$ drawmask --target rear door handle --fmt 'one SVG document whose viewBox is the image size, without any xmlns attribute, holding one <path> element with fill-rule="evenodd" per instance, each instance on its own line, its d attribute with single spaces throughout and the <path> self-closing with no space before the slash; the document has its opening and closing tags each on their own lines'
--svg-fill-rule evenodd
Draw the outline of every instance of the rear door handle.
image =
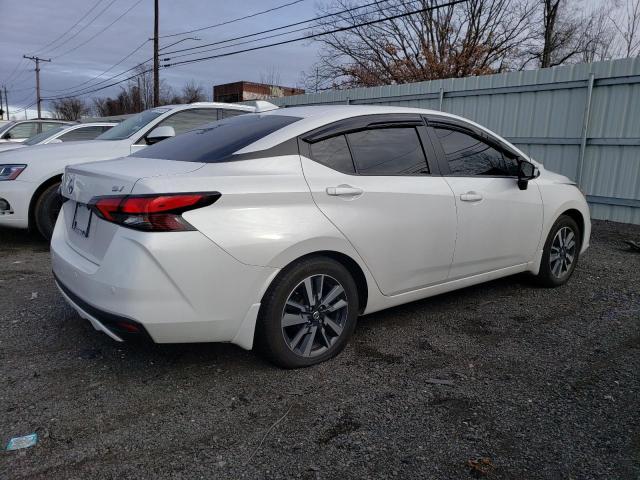
<svg viewBox="0 0 640 480">
<path fill-rule="evenodd" d="M 461 201 L 470 202 L 477 202 L 482 200 L 483 199 L 482 195 L 472 191 L 462 194 L 460 196 Z"/>
<path fill-rule="evenodd" d="M 342 185 L 335 187 L 326 187 L 326 193 L 331 196 L 355 197 L 356 196 L 362 195 L 363 191 L 361 188 L 349 186 L 350 185 Z"/>
</svg>

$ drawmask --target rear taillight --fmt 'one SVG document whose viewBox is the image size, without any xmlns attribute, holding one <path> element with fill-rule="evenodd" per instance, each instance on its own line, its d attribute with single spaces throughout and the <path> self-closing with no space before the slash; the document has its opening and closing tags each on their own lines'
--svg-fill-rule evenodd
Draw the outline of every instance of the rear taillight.
<svg viewBox="0 0 640 480">
<path fill-rule="evenodd" d="M 217 192 L 200 193 L 153 194 L 143 195 L 111 196 L 94 197 L 89 205 L 96 215 L 105 220 L 125 227 L 139 230 L 159 232 L 196 230 L 180 215 L 187 211 L 211 205 L 220 198 L 221 194 Z"/>
</svg>

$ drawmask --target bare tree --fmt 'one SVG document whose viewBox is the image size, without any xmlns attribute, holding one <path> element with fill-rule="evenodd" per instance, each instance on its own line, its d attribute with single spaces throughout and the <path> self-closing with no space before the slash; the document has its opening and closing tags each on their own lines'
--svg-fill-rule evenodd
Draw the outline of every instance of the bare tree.
<svg viewBox="0 0 640 480">
<path fill-rule="evenodd" d="M 623 7 L 624 12 L 622 13 L 621 18 L 616 18 L 612 15 L 611 20 L 622 39 L 623 46 L 622 51 L 623 56 L 627 58 L 640 55 L 640 0 L 625 0 Z"/>
<path fill-rule="evenodd" d="M 307 76 L 306 87 L 312 90 L 335 87 L 368 86 L 403 83 L 434 79 L 486 74 L 508 70 L 518 57 L 520 45 L 525 39 L 536 4 L 531 0 L 469 0 L 468 2 L 425 11 L 320 37 L 318 41 L 323 45 L 318 65 Z M 338 14 L 330 21 L 316 26 L 316 31 L 329 31 L 340 27 L 360 25 L 367 22 L 437 6 L 443 2 L 435 0 L 422 0 L 410 3 L 399 0 L 389 0 L 374 11 L 362 13 L 358 11 Z M 353 7 L 347 0 L 334 0 L 330 7 L 321 13 L 334 13 Z"/>
<path fill-rule="evenodd" d="M 54 100 L 51 103 L 51 110 L 53 111 L 55 118 L 72 121 L 77 121 L 84 115 L 88 113 L 89 109 L 82 99 L 75 97 L 65 98 Z"/>
<path fill-rule="evenodd" d="M 269 95 L 275 97 L 279 97 L 283 95 L 282 87 L 280 89 L 281 76 L 279 68 L 275 66 L 271 66 L 265 71 L 260 74 L 260 83 L 270 85 L 270 90 Z"/>
<path fill-rule="evenodd" d="M 206 101 L 207 99 L 203 86 L 199 84 L 197 84 L 194 80 L 190 80 L 182 89 L 182 96 L 181 101 L 184 103 L 190 103 Z"/>
</svg>

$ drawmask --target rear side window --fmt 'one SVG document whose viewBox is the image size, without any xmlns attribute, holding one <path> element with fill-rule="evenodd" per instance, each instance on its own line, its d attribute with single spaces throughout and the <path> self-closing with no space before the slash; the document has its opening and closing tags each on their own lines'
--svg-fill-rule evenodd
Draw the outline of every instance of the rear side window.
<svg viewBox="0 0 640 480">
<path fill-rule="evenodd" d="M 174 114 L 159 123 L 156 127 L 165 126 L 170 126 L 174 128 L 176 135 L 180 134 L 193 129 L 218 120 L 218 109 L 209 108 L 211 109 L 194 109 L 184 110 Z"/>
<path fill-rule="evenodd" d="M 278 130 L 299 120 L 299 117 L 288 116 L 275 114 L 248 114 L 225 119 L 185 133 L 176 137 L 165 140 L 142 150 L 132 155 L 138 157 L 209 163 L 232 161 L 231 155 L 243 148 Z"/>
<path fill-rule="evenodd" d="M 348 145 L 344 135 L 340 135 L 310 144 L 311 154 L 314 160 L 332 169 L 345 173 L 354 173 L 355 171 Z"/>
<path fill-rule="evenodd" d="M 90 126 L 86 127 L 83 127 L 72 130 L 58 137 L 62 142 L 75 141 L 92 140 L 104 132 L 104 127 L 100 126 Z"/>
<path fill-rule="evenodd" d="M 230 118 L 236 116 L 244 114 L 249 113 L 249 112 L 243 110 L 229 109 L 220 109 L 218 119 Z"/>
<path fill-rule="evenodd" d="M 401 127 L 399 128 L 379 128 L 350 133 L 347 136 L 348 141 L 358 174 L 366 175 L 400 175 L 423 174 L 429 173 L 427 163 L 419 137 L 415 127 Z"/>
<path fill-rule="evenodd" d="M 458 130 L 438 127 L 434 129 L 444 151 L 446 160 L 451 174 L 465 176 L 518 176 L 518 165 L 516 159 L 508 157 L 500 151 L 476 137 Z"/>
<path fill-rule="evenodd" d="M 38 133 L 38 124 L 35 122 L 25 122 L 17 125 L 9 131 L 10 137 L 8 138 L 15 139 L 25 139 L 33 136 Z"/>
</svg>

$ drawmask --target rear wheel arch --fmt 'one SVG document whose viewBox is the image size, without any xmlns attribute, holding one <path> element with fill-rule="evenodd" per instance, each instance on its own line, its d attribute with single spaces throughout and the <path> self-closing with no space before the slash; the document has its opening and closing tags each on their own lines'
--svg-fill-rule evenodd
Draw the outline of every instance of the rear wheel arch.
<svg viewBox="0 0 640 480">
<path fill-rule="evenodd" d="M 28 214 L 28 227 L 30 231 L 36 231 L 35 216 L 35 207 L 39 198 L 45 190 L 56 183 L 61 182 L 62 174 L 58 174 L 50 178 L 37 187 L 30 199 Z"/>
<path fill-rule="evenodd" d="M 346 254 L 335 250 L 321 250 L 308 253 L 298 257 L 288 262 L 282 269 L 282 271 L 288 269 L 291 265 L 316 257 L 326 257 L 336 261 L 345 267 L 352 277 L 356 284 L 358 295 L 360 313 L 364 312 L 366 308 L 368 300 L 368 291 L 369 285 L 365 274 L 361 266 L 353 258 Z M 269 288 L 268 286 L 262 298 L 267 295 Z M 274 278 L 271 283 L 275 280 Z"/>
</svg>

